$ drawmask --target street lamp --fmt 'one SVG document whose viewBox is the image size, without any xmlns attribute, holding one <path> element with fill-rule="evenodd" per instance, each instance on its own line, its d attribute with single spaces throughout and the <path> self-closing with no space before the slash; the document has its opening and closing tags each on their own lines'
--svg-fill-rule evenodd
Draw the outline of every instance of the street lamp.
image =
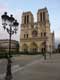
<svg viewBox="0 0 60 80">
<path fill-rule="evenodd" d="M 11 61 L 12 63 L 11 58 L 11 38 L 14 33 L 16 34 L 19 23 L 18 23 L 16 19 L 15 21 L 15 17 L 14 19 L 13 15 L 8 16 L 6 11 L 1 17 L 2 19 L 2 23 L 4 30 L 6 30 L 8 32 L 9 36 L 9 53 L 7 59 L 8 63 L 7 64 L 7 70 L 5 80 L 11 80 L 12 78 L 11 65 Z"/>
</svg>

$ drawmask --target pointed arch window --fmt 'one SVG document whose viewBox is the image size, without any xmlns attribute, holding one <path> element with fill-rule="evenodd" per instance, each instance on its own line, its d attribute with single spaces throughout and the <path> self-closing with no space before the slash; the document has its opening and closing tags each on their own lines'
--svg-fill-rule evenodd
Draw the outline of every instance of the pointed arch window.
<svg viewBox="0 0 60 80">
<path fill-rule="evenodd" d="M 29 22 L 29 15 L 27 15 L 27 25 Z"/>
<path fill-rule="evenodd" d="M 43 22 L 45 22 L 45 12 L 43 12 Z"/>
<path fill-rule="evenodd" d="M 42 23 L 42 11 L 40 14 L 40 20 Z"/>
<path fill-rule="evenodd" d="M 24 24 L 26 24 L 26 16 L 24 16 Z"/>
</svg>

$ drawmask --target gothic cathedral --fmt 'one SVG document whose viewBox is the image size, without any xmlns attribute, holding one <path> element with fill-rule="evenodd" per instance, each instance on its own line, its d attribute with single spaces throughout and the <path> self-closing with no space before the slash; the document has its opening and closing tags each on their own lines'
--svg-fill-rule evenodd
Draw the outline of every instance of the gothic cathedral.
<svg viewBox="0 0 60 80">
<path fill-rule="evenodd" d="M 43 51 L 52 52 L 54 49 L 54 32 L 51 32 L 50 28 L 50 24 L 48 11 L 47 8 L 41 8 L 43 9 L 39 9 L 37 13 L 37 20 L 38 21 L 34 22 L 34 18 L 32 13 L 30 11 L 28 12 L 23 12 L 22 15 L 21 29 L 20 38 L 20 46 L 19 51 L 23 51 L 34 52 L 45 52 Z"/>
</svg>

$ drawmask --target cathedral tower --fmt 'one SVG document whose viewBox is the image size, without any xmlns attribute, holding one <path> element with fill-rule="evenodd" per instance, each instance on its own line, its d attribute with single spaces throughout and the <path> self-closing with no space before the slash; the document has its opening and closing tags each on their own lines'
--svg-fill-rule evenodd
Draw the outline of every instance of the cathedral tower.
<svg viewBox="0 0 60 80">
<path fill-rule="evenodd" d="M 47 52 L 51 51 L 52 45 L 55 45 L 51 43 L 53 42 L 52 39 L 53 41 L 52 37 L 52 34 L 50 30 L 50 27 L 49 16 L 47 8 L 42 8 L 44 9 L 39 9 L 37 13 L 37 22 L 34 22 L 34 18 L 32 13 L 30 12 L 23 12 L 22 17 L 21 27 L 20 42 L 20 51 L 36 52 L 44 52 L 46 49 Z M 54 36 L 53 37 L 54 39 Z"/>
</svg>

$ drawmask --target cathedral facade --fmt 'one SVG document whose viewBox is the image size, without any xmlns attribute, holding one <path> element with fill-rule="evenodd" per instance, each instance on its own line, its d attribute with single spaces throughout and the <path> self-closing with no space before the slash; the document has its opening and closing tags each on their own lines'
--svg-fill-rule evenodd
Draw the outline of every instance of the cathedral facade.
<svg viewBox="0 0 60 80">
<path fill-rule="evenodd" d="M 34 22 L 34 18 L 32 13 L 30 11 L 26 12 L 23 12 L 22 15 L 21 29 L 20 38 L 20 46 L 19 51 L 23 51 L 34 52 L 45 52 L 43 51 L 52 52 L 54 49 L 54 32 L 51 32 L 50 28 L 50 24 L 48 11 L 47 8 L 41 8 L 43 9 L 39 9 L 37 13 L 37 20 L 38 21 Z"/>
</svg>

